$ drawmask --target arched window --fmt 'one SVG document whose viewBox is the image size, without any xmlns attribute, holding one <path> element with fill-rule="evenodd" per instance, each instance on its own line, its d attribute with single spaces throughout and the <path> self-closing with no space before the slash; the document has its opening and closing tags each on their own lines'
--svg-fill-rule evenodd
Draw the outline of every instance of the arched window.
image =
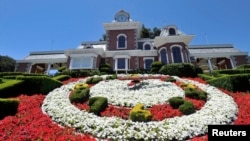
<svg viewBox="0 0 250 141">
<path fill-rule="evenodd" d="M 172 48 L 172 54 L 173 62 L 176 63 L 182 63 L 183 62 L 181 50 L 181 47 L 175 46 L 173 47 Z"/>
<path fill-rule="evenodd" d="M 167 53 L 166 48 L 162 48 L 159 53 L 160 53 L 160 60 L 163 64 L 167 64 Z"/>
<path fill-rule="evenodd" d="M 117 49 L 123 49 L 127 47 L 127 42 L 126 39 L 127 41 L 126 37 L 127 38 L 125 34 L 121 34 L 117 36 Z"/>
<path fill-rule="evenodd" d="M 174 28 L 170 28 L 169 31 L 169 35 L 176 35 L 176 32 Z"/>
<path fill-rule="evenodd" d="M 148 44 L 147 43 L 144 47 L 144 50 L 151 50 L 151 46 Z"/>
</svg>

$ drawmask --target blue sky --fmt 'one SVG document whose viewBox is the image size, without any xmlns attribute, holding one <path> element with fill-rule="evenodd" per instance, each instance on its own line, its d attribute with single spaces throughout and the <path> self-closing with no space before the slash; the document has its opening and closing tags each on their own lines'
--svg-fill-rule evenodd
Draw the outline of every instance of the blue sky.
<svg viewBox="0 0 250 141">
<path fill-rule="evenodd" d="M 130 13 L 131 19 L 135 21 L 139 21 L 147 27 L 151 28 L 156 27 L 161 28 L 165 25 L 175 24 L 183 33 L 196 35 L 190 45 L 209 44 L 233 44 L 238 49 L 244 52 L 250 52 L 250 19 L 249 10 L 250 0 L 171 0 L 84 0 L 0 0 L 0 55 L 7 55 L 15 59 L 22 59 L 30 53 L 28 52 L 37 51 L 62 50 L 75 48 L 83 41 L 98 41 L 104 33 L 103 23 L 110 22 L 113 20 L 115 13 L 123 9 Z"/>
</svg>

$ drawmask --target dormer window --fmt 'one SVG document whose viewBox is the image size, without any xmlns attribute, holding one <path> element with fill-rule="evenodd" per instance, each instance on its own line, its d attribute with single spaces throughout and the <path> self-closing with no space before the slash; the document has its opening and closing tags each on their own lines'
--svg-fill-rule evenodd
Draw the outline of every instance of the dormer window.
<svg viewBox="0 0 250 141">
<path fill-rule="evenodd" d="M 143 50 L 151 50 L 152 45 L 150 44 L 152 43 L 147 42 L 143 44 Z"/>
<path fill-rule="evenodd" d="M 174 28 L 170 28 L 169 31 L 169 35 L 176 35 L 176 32 Z"/>
<path fill-rule="evenodd" d="M 86 45 L 85 44 L 84 49 L 90 49 L 94 47 L 91 45 Z"/>
</svg>

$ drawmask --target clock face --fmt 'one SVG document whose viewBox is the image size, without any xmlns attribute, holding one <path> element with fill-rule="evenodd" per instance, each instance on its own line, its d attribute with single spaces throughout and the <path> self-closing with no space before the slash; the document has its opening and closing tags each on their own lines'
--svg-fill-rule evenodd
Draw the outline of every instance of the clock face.
<svg viewBox="0 0 250 141">
<path fill-rule="evenodd" d="M 125 15 L 119 15 L 117 20 L 120 22 L 124 22 L 127 21 L 127 16 Z"/>
</svg>

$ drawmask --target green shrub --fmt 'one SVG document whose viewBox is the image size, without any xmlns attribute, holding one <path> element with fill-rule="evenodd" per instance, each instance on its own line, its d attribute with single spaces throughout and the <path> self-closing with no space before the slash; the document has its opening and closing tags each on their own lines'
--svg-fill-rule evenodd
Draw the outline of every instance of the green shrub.
<svg viewBox="0 0 250 141">
<path fill-rule="evenodd" d="M 164 65 L 160 68 L 159 73 L 163 74 L 176 76 L 183 77 L 196 77 L 197 75 L 195 68 L 193 64 L 185 63 L 178 63 L 180 64 L 176 63 L 178 64 L 170 64 Z"/>
<path fill-rule="evenodd" d="M 181 97 L 172 97 L 174 98 L 170 98 L 168 101 L 171 106 L 175 109 L 180 108 L 178 107 L 184 103 L 184 99 Z"/>
<path fill-rule="evenodd" d="M 97 83 L 103 80 L 103 78 L 101 77 L 94 77 L 92 80 L 93 85 L 94 84 L 98 84 Z"/>
<path fill-rule="evenodd" d="M 117 79 L 117 75 L 116 74 L 112 74 L 114 75 L 108 76 L 107 75 L 106 80 L 112 80 Z"/>
<path fill-rule="evenodd" d="M 14 75 L 23 75 L 25 73 L 19 72 L 0 72 L 0 77 Z"/>
<path fill-rule="evenodd" d="M 244 65 L 237 66 L 236 70 L 237 69 L 250 69 L 250 64 L 242 64 Z"/>
<path fill-rule="evenodd" d="M 248 68 L 246 69 L 233 69 L 219 70 L 214 70 L 212 74 L 217 77 L 216 73 L 217 74 L 231 74 L 229 75 L 238 74 L 249 74 L 250 73 L 250 69 Z"/>
<path fill-rule="evenodd" d="M 159 61 L 156 61 L 151 64 L 150 72 L 153 73 L 158 73 L 160 69 L 163 65 L 163 63 Z"/>
<path fill-rule="evenodd" d="M 176 79 L 172 77 L 168 77 L 166 80 L 166 82 L 176 82 Z"/>
<path fill-rule="evenodd" d="M 0 119 L 4 118 L 6 116 L 11 115 L 15 115 L 17 111 L 19 103 L 20 102 L 19 99 L 15 99 L 11 98 L 7 99 L 3 98 L 0 98 Z"/>
<path fill-rule="evenodd" d="M 22 94 L 23 88 L 23 81 L 21 80 L 10 80 L 8 81 L 7 81 L 3 83 L 1 83 L 0 88 L 0 97 L 5 98 L 9 97 L 13 97 L 18 96 L 21 92 Z"/>
<path fill-rule="evenodd" d="M 68 75 L 56 75 L 58 76 L 54 76 L 53 79 L 59 81 L 64 81 L 69 79 L 70 78 L 72 77 Z"/>
<path fill-rule="evenodd" d="M 100 72 L 104 72 L 108 74 L 110 74 L 112 71 L 111 65 L 108 63 L 103 63 L 105 64 L 101 64 L 99 68 Z"/>
<path fill-rule="evenodd" d="M 4 82 L 3 81 L 1 77 L 0 80 L 0 84 Z"/>
<path fill-rule="evenodd" d="M 91 97 L 89 100 L 89 104 L 90 108 L 89 112 L 96 114 L 96 115 L 100 115 L 100 114 L 104 109 L 105 111 L 105 109 L 108 105 L 108 99 L 105 97 Z"/>
<path fill-rule="evenodd" d="M 222 88 L 227 90 L 236 92 L 237 91 L 250 91 L 250 74 L 236 74 L 234 75 L 230 75 L 217 78 L 212 79 L 207 81 L 209 84 L 219 88 Z"/>
<path fill-rule="evenodd" d="M 144 105 L 142 104 L 137 104 L 130 112 L 129 119 L 130 119 L 135 122 L 137 121 L 140 122 L 146 122 L 151 120 L 152 119 L 152 115 L 150 111 L 149 110 L 145 110 L 144 107 Z"/>
<path fill-rule="evenodd" d="M 89 98 L 89 94 L 90 90 L 89 88 L 85 88 L 81 89 L 83 88 L 78 88 L 77 90 L 76 88 L 70 96 L 70 102 L 73 103 L 81 103 L 85 101 Z"/>
<path fill-rule="evenodd" d="M 20 91 L 23 93 L 30 94 L 39 93 L 46 94 L 53 90 L 54 89 L 59 87 L 63 84 L 61 82 L 45 76 L 21 76 L 16 78 L 19 80 L 23 80 L 24 81 L 23 86 L 23 88 L 27 88 Z"/>
<path fill-rule="evenodd" d="M 182 104 L 179 108 L 179 109 L 183 114 L 187 115 L 191 114 L 195 112 L 195 108 L 192 102 L 186 101 L 185 100 L 184 104 Z"/>
<path fill-rule="evenodd" d="M 62 66 L 58 68 L 58 72 L 60 72 L 60 73 L 66 70 L 67 68 L 67 66 Z"/>
<path fill-rule="evenodd" d="M 203 91 L 199 90 L 195 88 L 186 87 L 184 91 L 185 91 L 185 96 L 188 97 L 200 100 L 202 100 L 206 101 L 207 97 L 207 93 Z"/>
<path fill-rule="evenodd" d="M 199 77 L 204 80 L 206 81 L 209 80 L 213 79 L 215 77 L 205 74 L 198 74 L 198 78 Z"/>
</svg>

